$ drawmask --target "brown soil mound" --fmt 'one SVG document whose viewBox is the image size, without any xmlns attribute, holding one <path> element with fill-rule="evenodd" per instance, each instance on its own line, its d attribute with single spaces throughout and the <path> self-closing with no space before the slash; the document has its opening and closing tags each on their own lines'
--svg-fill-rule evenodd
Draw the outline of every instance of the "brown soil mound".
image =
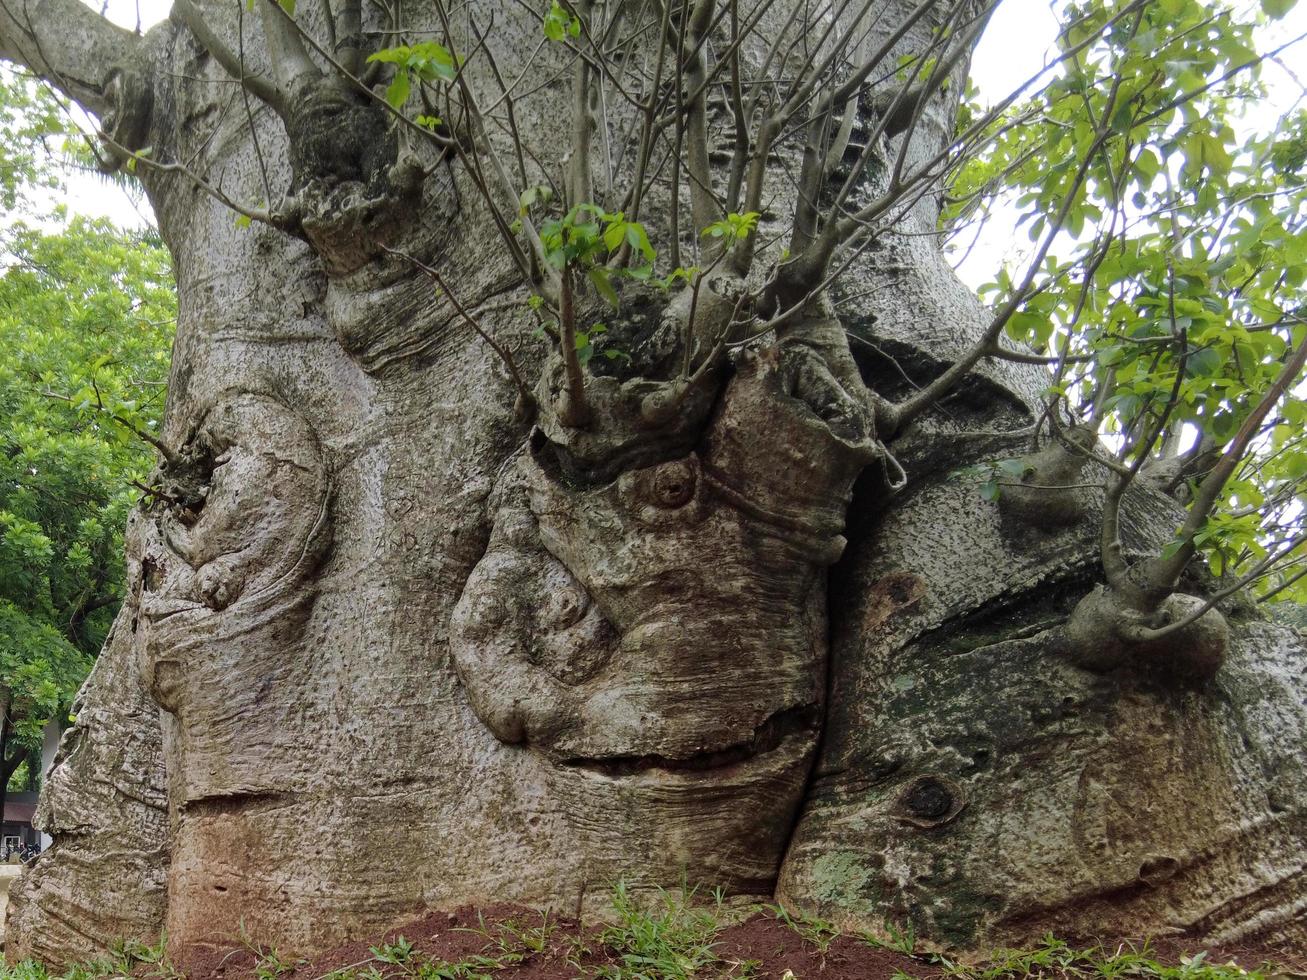
<svg viewBox="0 0 1307 980">
<path fill-rule="evenodd" d="M 1047 945 L 964 970 L 942 957 L 920 952 L 912 956 L 859 937 L 834 934 L 821 924 L 783 919 L 769 910 L 732 924 L 690 925 L 681 920 L 665 920 L 663 934 L 646 919 L 623 927 L 588 926 L 521 907 L 504 905 L 428 914 L 371 941 L 346 945 L 308 962 L 287 961 L 265 949 L 193 950 L 176 964 L 189 980 L 373 980 L 404 977 L 416 980 L 574 980 L 578 978 L 754 978 L 758 980 L 999 980 L 1006 977 L 1085 978 L 1117 974 L 1115 969 L 1100 970 L 1097 963 L 1115 958 L 1122 978 L 1162 977 L 1157 967 L 1190 966 L 1177 975 L 1206 980 L 1238 975 L 1238 970 L 1214 971 L 1207 966 L 1229 964 L 1276 978 L 1307 978 L 1307 954 L 1283 948 L 1205 948 L 1175 940 L 1079 944 L 1074 948 Z M 1121 955 L 1150 962 L 1127 966 Z"/>
</svg>

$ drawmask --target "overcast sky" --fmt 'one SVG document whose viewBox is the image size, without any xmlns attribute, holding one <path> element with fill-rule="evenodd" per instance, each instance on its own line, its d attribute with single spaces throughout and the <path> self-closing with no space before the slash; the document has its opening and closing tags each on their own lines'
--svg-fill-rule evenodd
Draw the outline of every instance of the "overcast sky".
<svg viewBox="0 0 1307 980">
<path fill-rule="evenodd" d="M 1053 51 L 1057 25 L 1048 0 L 1003 0 L 975 53 L 971 73 L 984 101 L 1001 99 L 1038 72 Z M 148 220 L 148 205 L 88 175 L 70 179 L 66 201 L 70 211 L 97 216 L 106 216 L 123 225 L 139 226 Z M 1286 52 L 1280 63 L 1266 66 L 1262 72 L 1271 98 L 1248 115 L 1248 125 L 1265 132 L 1281 115 L 1303 101 L 1303 83 L 1284 66 L 1296 61 L 1307 66 L 1307 41 Z M 1015 259 L 1012 249 L 1022 245 L 1025 235 L 1013 235 L 1013 217 L 995 216 L 989 223 L 960 274 L 973 286 L 991 280 L 1002 261 Z M 166 17 L 172 0 L 107 0 L 107 15 L 124 27 L 145 29 Z M 1264 35 L 1267 46 L 1275 46 L 1307 32 L 1307 0 L 1303 0 L 1284 20 L 1268 27 Z"/>
</svg>

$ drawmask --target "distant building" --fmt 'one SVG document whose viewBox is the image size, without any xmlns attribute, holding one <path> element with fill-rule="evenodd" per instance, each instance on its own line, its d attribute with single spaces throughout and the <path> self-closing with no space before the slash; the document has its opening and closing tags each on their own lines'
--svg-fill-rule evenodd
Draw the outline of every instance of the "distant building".
<svg viewBox="0 0 1307 980">
<path fill-rule="evenodd" d="M 3 821 L 0 825 L 0 854 L 6 854 L 18 845 L 31 846 L 39 844 L 41 835 L 31 824 L 36 808 L 38 794 L 34 792 L 8 792 L 4 804 Z"/>
<path fill-rule="evenodd" d="M 4 859 L 17 845 L 42 851 L 50 845 L 52 839 L 32 826 L 38 797 L 38 792 L 11 792 L 6 795 L 2 822 L 0 820 L 0 861 Z M 52 720 L 45 729 L 42 751 L 42 777 L 48 774 L 58 747 L 61 731 L 59 720 Z"/>
</svg>

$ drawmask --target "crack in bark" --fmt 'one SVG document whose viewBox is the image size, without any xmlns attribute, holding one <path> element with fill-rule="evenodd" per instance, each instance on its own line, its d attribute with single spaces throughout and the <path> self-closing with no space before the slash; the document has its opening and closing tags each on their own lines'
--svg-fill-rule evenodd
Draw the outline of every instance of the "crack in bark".
<svg viewBox="0 0 1307 980">
<path fill-rule="evenodd" d="M 672 772 L 700 772 L 718 769 L 744 762 L 775 750 L 791 735 L 813 731 L 820 723 L 820 708 L 814 704 L 788 707 L 773 714 L 755 727 L 752 738 L 723 749 L 701 752 L 685 758 L 672 758 L 657 754 L 618 756 L 606 758 L 573 757 L 562 760 L 562 766 L 586 770 L 614 778 L 657 770 Z"/>
<path fill-rule="evenodd" d="M 303 798 L 302 794 L 277 791 L 235 791 L 228 793 L 204 797 L 183 802 L 180 807 L 182 811 L 202 815 L 215 815 L 241 813 L 253 810 L 272 809 L 293 804 Z"/>
</svg>

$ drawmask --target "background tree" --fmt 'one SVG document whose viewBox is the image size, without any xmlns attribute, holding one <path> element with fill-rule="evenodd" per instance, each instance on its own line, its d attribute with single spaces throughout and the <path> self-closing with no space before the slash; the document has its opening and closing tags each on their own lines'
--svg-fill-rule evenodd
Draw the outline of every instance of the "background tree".
<svg viewBox="0 0 1307 980">
<path fill-rule="evenodd" d="M 586 908 L 620 874 L 637 894 L 690 877 L 867 927 L 903 920 L 937 941 L 965 947 L 1057 928 L 1096 933 L 1185 928 L 1210 937 L 1301 938 L 1304 707 L 1297 635 L 1262 623 L 1231 586 L 1297 574 L 1298 516 L 1292 389 L 1303 359 L 1296 134 L 1233 151 L 1221 116 L 1260 63 L 1247 27 L 1227 12 L 1177 0 L 1068 5 L 1057 62 L 994 107 L 958 114 L 968 56 L 992 8 L 976 2 L 558 2 L 549 4 L 175 3 L 171 20 L 142 37 L 111 27 L 73 0 L 0 6 L 0 48 L 100 116 L 106 154 L 141 175 L 176 263 L 181 312 L 160 461 L 127 532 L 129 600 L 111 632 L 42 805 L 57 844 L 13 895 L 15 949 L 59 959 L 165 923 L 179 954 L 248 930 L 305 951 L 374 929 L 421 907 L 495 898 Z M 1035 254 L 986 309 L 961 285 L 939 252 L 941 227 L 1002 182 L 1027 184 Z M 1194 557 L 1206 546 L 1236 578 L 1221 584 Z"/>
<path fill-rule="evenodd" d="M 0 238 L 5 265 L 0 280 L 0 447 L 0 696 L 4 704 L 0 800 L 11 777 L 40 748 L 46 723 L 67 713 L 123 597 L 123 529 L 128 511 L 141 493 L 130 484 L 147 476 L 155 451 L 133 430 L 156 431 L 162 408 L 174 311 L 168 258 L 158 240 L 121 232 L 104 223 L 75 219 L 60 231 L 41 231 L 16 216 L 41 210 L 32 190 L 58 180 L 46 139 L 55 144 L 62 126 L 56 105 L 20 79 L 4 80 L 7 121 L 3 148 L 3 194 L 12 214 Z"/>
</svg>

